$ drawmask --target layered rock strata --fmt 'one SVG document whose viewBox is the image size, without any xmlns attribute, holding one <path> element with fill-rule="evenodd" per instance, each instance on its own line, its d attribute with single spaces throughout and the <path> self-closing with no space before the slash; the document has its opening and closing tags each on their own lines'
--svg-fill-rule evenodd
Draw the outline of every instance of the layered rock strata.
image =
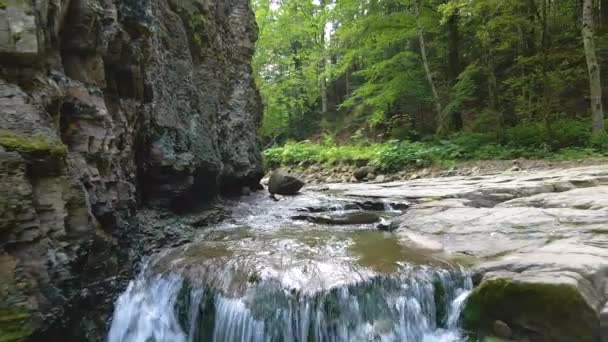
<svg viewBox="0 0 608 342">
<path fill-rule="evenodd" d="M 263 173 L 256 135 L 261 116 L 260 99 L 254 84 L 250 62 L 257 34 L 254 17 L 247 0 L 25 0 L 0 0 L 0 341 L 17 341 L 39 338 L 49 340 L 56 333 L 64 340 L 100 339 L 94 332 L 104 329 L 80 314 L 112 304 L 111 290 L 120 282 L 115 276 L 128 269 L 135 253 L 131 249 L 142 230 L 131 218 L 141 206 L 178 210 L 213 198 L 222 191 L 239 191 L 243 187 L 255 187 Z"/>
</svg>

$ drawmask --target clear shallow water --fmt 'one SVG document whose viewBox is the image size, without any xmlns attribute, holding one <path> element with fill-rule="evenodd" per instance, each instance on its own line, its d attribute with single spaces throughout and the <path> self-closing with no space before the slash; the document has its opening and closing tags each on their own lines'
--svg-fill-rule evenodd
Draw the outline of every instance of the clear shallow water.
<svg viewBox="0 0 608 342">
<path fill-rule="evenodd" d="M 392 235 L 376 231 L 373 225 L 327 226 L 295 221 L 289 219 L 304 208 L 317 211 L 343 211 L 354 206 L 348 201 L 312 194 L 292 198 L 276 203 L 263 196 L 255 196 L 243 202 L 227 204 L 233 208 L 233 219 L 202 233 L 199 241 L 176 249 L 165 251 L 152 259 L 144 270 L 118 299 L 107 342 L 174 342 L 272 341 L 297 342 L 320 341 L 379 341 L 454 342 L 463 340 L 457 327 L 461 306 L 472 286 L 470 278 L 464 270 L 428 252 L 416 250 L 404 244 Z"/>
</svg>

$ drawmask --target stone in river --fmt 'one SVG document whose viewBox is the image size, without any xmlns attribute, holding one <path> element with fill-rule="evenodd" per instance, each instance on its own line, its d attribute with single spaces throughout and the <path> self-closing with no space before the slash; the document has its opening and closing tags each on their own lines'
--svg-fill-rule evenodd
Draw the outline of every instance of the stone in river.
<svg viewBox="0 0 608 342">
<path fill-rule="evenodd" d="M 274 171 L 270 177 L 268 185 L 268 190 L 271 194 L 288 195 L 294 195 L 298 193 L 305 184 L 303 181 L 294 176 L 285 173 L 281 171 Z"/>
<path fill-rule="evenodd" d="M 329 215 L 302 215 L 294 216 L 293 219 L 298 220 L 306 220 L 313 223 L 335 225 L 346 225 L 353 224 L 351 225 L 364 224 L 371 224 L 380 221 L 380 218 L 378 214 L 369 212 L 352 212 L 350 213 L 337 214 Z"/>
</svg>

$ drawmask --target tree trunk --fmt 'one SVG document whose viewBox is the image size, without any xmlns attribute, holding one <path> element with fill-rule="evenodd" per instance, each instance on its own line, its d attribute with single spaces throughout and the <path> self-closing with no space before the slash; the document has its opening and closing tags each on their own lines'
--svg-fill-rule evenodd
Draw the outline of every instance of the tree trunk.
<svg viewBox="0 0 608 342">
<path fill-rule="evenodd" d="M 433 78 L 428 61 L 426 50 L 426 46 L 424 38 L 424 32 L 420 16 L 420 7 L 419 0 L 413 1 L 417 21 L 419 41 L 422 59 L 427 79 L 429 83 L 432 93 L 435 104 L 437 119 L 437 134 L 444 134 L 447 130 L 447 123 L 444 117 L 440 100 Z"/>
<path fill-rule="evenodd" d="M 588 67 L 590 87 L 590 96 L 591 110 L 593 122 L 593 134 L 596 135 L 604 133 L 604 123 L 602 101 L 602 91 L 600 75 L 600 70 L 596 54 L 594 35 L 594 15 L 593 0 L 583 0 L 583 19 L 582 32 L 584 44 L 584 49 Z"/>
<path fill-rule="evenodd" d="M 351 75 L 350 67 L 346 70 L 345 77 L 345 98 L 346 98 L 350 97 L 351 93 L 351 78 L 350 73 Z"/>
<path fill-rule="evenodd" d="M 495 71 L 495 64 L 494 59 L 493 52 L 487 50 L 484 63 L 485 62 L 487 77 L 488 96 L 489 98 L 488 106 L 496 116 L 496 125 L 497 135 L 499 139 L 502 139 L 504 135 L 503 129 L 504 125 L 503 126 L 504 121 L 503 114 L 499 107 L 498 85 L 496 76 Z"/>
<path fill-rule="evenodd" d="M 549 5 L 548 0 L 542 0 L 541 7 L 541 14 L 542 36 L 541 40 L 542 48 L 542 73 L 543 95 L 542 106 L 541 111 L 544 124 L 549 140 L 553 140 L 553 133 L 551 115 L 551 111 L 552 111 L 550 98 L 551 92 L 548 74 L 549 64 L 549 50 L 550 46 L 549 27 L 548 21 L 549 15 Z"/>
<path fill-rule="evenodd" d="M 321 110 L 323 114 L 328 112 L 328 98 L 327 83 L 324 75 L 322 73 L 320 82 L 321 102 Z"/>
<path fill-rule="evenodd" d="M 457 79 L 461 72 L 460 54 L 459 47 L 460 36 L 458 27 L 459 15 L 458 11 L 449 17 L 447 24 L 448 48 L 448 76 L 450 85 L 454 85 L 457 81 Z"/>
<path fill-rule="evenodd" d="M 319 64 L 320 72 L 319 76 L 320 82 L 321 104 L 321 111 L 324 115 L 328 110 L 328 99 L 327 82 L 325 74 L 326 65 L 325 46 L 326 24 L 324 21 L 321 24 L 320 40 L 321 58 Z M 320 7 L 324 12 L 326 4 L 326 0 L 320 0 Z"/>
<path fill-rule="evenodd" d="M 489 101 L 489 108 L 497 112 L 499 111 L 498 106 L 499 101 L 498 96 L 498 88 L 496 76 L 495 72 L 494 59 L 491 52 L 486 56 L 487 76 L 488 89 Z"/>
</svg>

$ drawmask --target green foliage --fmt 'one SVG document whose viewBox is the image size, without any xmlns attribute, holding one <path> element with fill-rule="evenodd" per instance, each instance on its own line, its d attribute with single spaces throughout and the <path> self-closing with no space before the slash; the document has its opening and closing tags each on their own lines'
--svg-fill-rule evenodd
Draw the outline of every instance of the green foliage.
<svg viewBox="0 0 608 342">
<path fill-rule="evenodd" d="M 596 149 L 603 152 L 608 153 L 608 133 L 605 133 L 591 137 L 591 146 Z"/>
<path fill-rule="evenodd" d="M 599 156 L 608 151 L 608 135 L 601 135 L 591 140 L 588 122 L 575 120 L 556 122 L 553 126 L 554 139 L 549 135 L 542 124 L 536 123 L 518 126 L 508 129 L 504 140 L 500 141 L 494 133 L 461 133 L 452 135 L 445 140 L 432 140 L 425 142 L 399 141 L 395 140 L 379 144 L 357 145 L 337 145 L 332 135 L 325 135 L 323 143 L 301 142 L 290 142 L 281 147 L 273 147 L 264 152 L 266 167 L 273 168 L 283 165 L 289 166 L 313 164 L 354 164 L 359 165 L 369 163 L 384 172 L 396 172 L 407 167 L 424 167 L 432 165 L 447 165 L 450 161 L 479 160 L 507 160 L 521 158 L 539 159 L 548 158 L 564 160 L 576 160 Z"/>
<path fill-rule="evenodd" d="M 511 128 L 507 129 L 506 136 L 508 140 L 512 146 L 521 147 L 531 147 L 540 148 L 547 140 L 545 128 L 542 123 L 528 123 L 528 124 L 516 126 Z"/>
<path fill-rule="evenodd" d="M 478 101 L 479 85 L 481 83 L 482 69 L 476 64 L 472 64 L 467 66 L 463 72 L 458 76 L 457 81 L 452 88 L 451 95 L 451 99 L 445 109 L 448 112 L 450 112 L 466 110 L 468 106 Z"/>
<path fill-rule="evenodd" d="M 517 147 L 536 148 L 544 148 L 559 149 L 576 146 L 581 147 L 589 145 L 591 137 L 591 123 L 587 120 L 567 120 L 563 119 L 552 123 L 549 131 L 544 123 L 529 123 L 520 125 L 507 129 L 506 134 L 509 145 Z"/>
<path fill-rule="evenodd" d="M 451 139 L 453 143 L 461 147 L 465 151 L 472 153 L 480 147 L 496 143 L 496 136 L 490 134 L 482 133 L 460 133 L 452 136 Z"/>
<path fill-rule="evenodd" d="M 589 121 L 585 120 L 567 120 L 563 119 L 551 124 L 553 135 L 546 134 L 548 140 L 547 142 L 551 147 L 559 149 L 574 146 L 584 146 L 590 143 L 591 139 L 591 125 Z"/>
<path fill-rule="evenodd" d="M 253 63 L 257 84 L 263 98 L 265 107 L 263 124 L 260 132 L 262 137 L 273 138 L 284 136 L 291 138 L 301 138 L 295 128 L 316 121 L 309 118 L 315 111 L 319 100 L 321 71 L 319 66 L 326 57 L 323 41 L 327 12 L 323 7 L 310 0 L 291 0 L 283 1 L 280 6 L 271 0 L 254 0 L 253 4 L 260 31 L 259 39 Z M 312 132 L 319 127 L 311 127 Z"/>
<path fill-rule="evenodd" d="M 363 146 L 348 146 L 322 145 L 309 142 L 289 142 L 281 147 L 275 147 L 264 151 L 264 157 L 267 168 L 274 168 L 283 165 L 292 165 L 320 163 L 321 164 L 354 163 L 366 163 L 373 158 L 379 145 Z"/>
<path fill-rule="evenodd" d="M 333 132 L 342 142 L 350 136 L 353 142 L 399 140 L 416 140 L 439 131 L 442 137 L 461 132 L 481 132 L 490 139 L 472 149 L 458 144 L 462 157 L 507 158 L 516 155 L 536 157 L 570 147 L 602 149 L 604 144 L 598 136 L 591 142 L 587 97 L 589 93 L 587 68 L 581 40 L 579 3 L 568 0 L 542 1 L 516 0 L 511 1 L 497 0 L 406 0 L 253 0 L 260 31 L 254 62 L 255 76 L 265 104 L 265 114 L 260 134 L 267 144 L 283 143 L 288 140 L 316 139 L 325 131 Z M 396 152 L 389 149 L 385 153 L 416 159 L 419 152 Z M 598 36 L 598 47 L 605 46 L 606 34 Z M 437 102 L 429 84 L 430 77 L 439 96 Z M 421 41 L 424 41 L 427 63 L 423 63 Z"/>
<path fill-rule="evenodd" d="M 444 160 L 449 160 L 460 159 L 461 153 L 458 146 L 451 144 L 430 144 L 419 142 L 409 142 L 405 142 L 384 144 L 377 152 L 373 164 L 385 172 L 396 172 L 408 166 L 427 166 L 438 163 Z"/>
</svg>

